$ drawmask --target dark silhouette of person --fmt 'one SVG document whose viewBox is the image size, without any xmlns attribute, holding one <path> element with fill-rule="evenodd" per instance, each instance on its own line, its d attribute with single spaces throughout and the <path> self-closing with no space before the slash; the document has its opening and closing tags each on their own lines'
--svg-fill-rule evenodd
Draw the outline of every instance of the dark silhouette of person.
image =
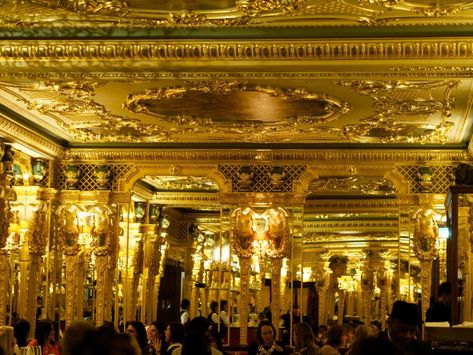
<svg viewBox="0 0 473 355">
<path fill-rule="evenodd" d="M 451 284 L 448 282 L 444 282 L 439 286 L 437 296 L 438 294 L 438 300 L 432 304 L 432 306 L 427 310 L 426 315 L 426 322 L 441 322 L 450 321 L 451 311 L 450 307 L 451 295 Z"/>
<path fill-rule="evenodd" d="M 422 342 L 417 338 L 418 330 L 418 318 L 417 305 L 413 303 L 408 303 L 404 301 L 396 301 L 393 306 L 390 316 L 387 322 L 388 326 L 386 330 L 379 333 L 379 337 L 390 341 L 403 352 L 400 354 L 411 355 L 419 355 L 430 354 L 430 350 L 428 345 Z"/>
</svg>

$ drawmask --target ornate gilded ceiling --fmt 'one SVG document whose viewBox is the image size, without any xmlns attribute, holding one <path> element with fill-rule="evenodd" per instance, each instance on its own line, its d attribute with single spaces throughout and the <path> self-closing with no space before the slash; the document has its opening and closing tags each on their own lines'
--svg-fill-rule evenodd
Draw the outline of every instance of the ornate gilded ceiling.
<svg viewBox="0 0 473 355">
<path fill-rule="evenodd" d="M 470 32 L 473 24 L 473 2 L 465 1 L 261 0 L 150 1 L 136 0 L 5 0 L 0 5 L 0 116 L 3 138 L 41 148 L 45 151 L 86 148 L 186 148 L 198 145 L 213 148 L 348 148 L 465 150 L 469 145 L 472 126 L 471 116 L 473 39 Z"/>
<path fill-rule="evenodd" d="M 106 27 L 112 22 L 121 27 L 130 25 L 148 27 L 180 25 L 187 26 L 247 26 L 270 25 L 274 26 L 299 24 L 308 25 L 329 26 L 334 24 L 355 25 L 391 25 L 400 23 L 411 24 L 423 19 L 431 23 L 467 22 L 471 21 L 473 5 L 470 1 L 400 0 L 333 0 L 328 2 L 321 0 L 167 0 L 153 2 L 142 0 L 50 0 L 13 1 L 6 1 L 4 22 L 10 25 L 29 23 L 39 25 L 67 17 L 69 23 L 64 26 L 86 26 L 84 19 Z M 29 10 L 29 16 L 18 16 L 16 11 Z"/>
</svg>

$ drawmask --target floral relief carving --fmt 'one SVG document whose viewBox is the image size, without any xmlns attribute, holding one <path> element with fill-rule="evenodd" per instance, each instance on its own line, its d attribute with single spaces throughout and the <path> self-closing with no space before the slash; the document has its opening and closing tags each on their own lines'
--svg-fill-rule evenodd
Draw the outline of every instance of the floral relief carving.
<svg viewBox="0 0 473 355">
<path fill-rule="evenodd" d="M 363 81 L 339 82 L 339 85 L 351 88 L 360 95 L 369 96 L 373 99 L 374 114 L 363 119 L 359 123 L 346 125 L 344 129 L 344 134 L 349 141 L 387 143 L 447 143 L 448 134 L 454 123 L 446 119 L 451 116 L 455 99 L 452 95 L 453 89 L 458 86 L 459 81 L 441 81 L 387 81 L 383 82 L 371 81 Z M 425 120 L 430 120 L 426 125 Z"/>
</svg>

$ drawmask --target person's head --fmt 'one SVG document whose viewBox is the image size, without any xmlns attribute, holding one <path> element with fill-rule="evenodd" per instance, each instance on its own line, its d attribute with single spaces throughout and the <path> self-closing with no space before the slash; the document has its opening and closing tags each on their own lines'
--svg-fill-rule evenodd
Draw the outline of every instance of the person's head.
<svg viewBox="0 0 473 355">
<path fill-rule="evenodd" d="M 208 330 L 209 325 L 206 318 L 201 316 L 192 319 L 189 323 L 187 329 L 188 332 L 196 332 L 208 335 L 209 328 Z"/>
<path fill-rule="evenodd" d="M 145 351 L 147 344 L 147 337 L 146 330 L 142 322 L 138 321 L 127 321 L 126 324 L 125 330 L 127 334 L 134 337 L 137 341 L 139 346 L 142 351 Z"/>
<path fill-rule="evenodd" d="M 360 341 L 360 340 L 365 338 L 371 335 L 372 331 L 370 326 L 367 326 L 363 324 L 361 324 L 357 326 L 354 333 L 354 342 Z"/>
<path fill-rule="evenodd" d="M 335 348 L 341 347 L 344 346 L 345 341 L 345 337 L 343 329 L 340 325 L 336 324 L 329 328 L 327 334 L 327 344 Z"/>
<path fill-rule="evenodd" d="M 16 343 L 15 340 L 13 327 L 9 326 L 0 326 L 0 348 L 3 349 L 6 355 L 14 355 L 14 347 Z"/>
<path fill-rule="evenodd" d="M 294 327 L 294 339 L 295 347 L 297 351 L 304 348 L 315 348 L 315 339 L 313 331 L 311 326 L 308 323 L 305 322 L 301 323 L 297 323 Z"/>
<path fill-rule="evenodd" d="M 40 346 L 42 347 L 47 344 L 50 343 L 54 342 L 55 337 L 55 333 L 54 326 L 53 322 L 49 320 L 40 320 L 42 321 L 38 321 L 36 325 L 35 338 Z"/>
<path fill-rule="evenodd" d="M 441 302 L 445 304 L 450 304 L 451 294 L 451 284 L 448 282 L 444 282 L 439 286 L 438 291 L 438 296 L 439 302 Z"/>
<path fill-rule="evenodd" d="M 25 319 L 20 319 L 13 325 L 14 331 L 14 335 L 17 341 L 18 346 L 21 347 L 26 347 L 27 345 L 28 336 L 30 329 L 30 323 Z"/>
<path fill-rule="evenodd" d="M 98 327 L 97 328 L 98 332 L 104 336 L 109 336 L 114 335 L 117 333 L 115 327 L 113 323 L 109 321 L 104 321 L 103 324 Z"/>
<path fill-rule="evenodd" d="M 210 304 L 210 308 L 212 313 L 213 313 L 217 312 L 218 306 L 218 302 L 216 301 L 212 301 Z"/>
<path fill-rule="evenodd" d="M 189 310 L 190 306 L 190 301 L 187 299 L 183 299 L 181 303 L 181 309 L 185 310 Z"/>
<path fill-rule="evenodd" d="M 165 333 L 165 342 L 169 344 L 176 343 L 182 343 L 183 340 L 185 335 L 185 326 L 178 322 L 173 322 L 167 326 L 164 335 Z"/>
<path fill-rule="evenodd" d="M 163 339 L 165 330 L 165 325 L 163 322 L 157 321 L 153 321 L 149 327 L 148 328 L 148 338 L 151 339 Z"/>
<path fill-rule="evenodd" d="M 293 316 L 297 316 L 296 317 L 300 316 L 300 309 L 298 305 L 293 305 L 292 309 L 293 315 Z"/>
<path fill-rule="evenodd" d="M 348 324 L 344 324 L 342 328 L 345 336 L 346 336 L 346 340 L 347 344 L 351 344 L 353 342 L 354 336 L 354 329 L 352 325 L 347 323 Z"/>
<path fill-rule="evenodd" d="M 412 303 L 408 303 L 404 301 L 396 301 L 393 305 L 392 311 L 389 318 L 388 323 L 388 328 L 391 339 L 396 343 L 407 343 L 415 339 L 416 339 L 417 323 L 418 325 L 417 306 Z"/>
<path fill-rule="evenodd" d="M 104 347 L 100 340 L 104 338 L 100 332 L 90 323 L 83 321 L 73 322 L 65 331 L 62 343 L 62 355 L 85 355 L 100 354 L 100 352 Z"/>
<path fill-rule="evenodd" d="M 182 348 L 181 355 L 209 355 L 209 346 L 210 348 L 208 337 L 205 333 L 200 332 L 188 331 L 184 339 Z"/>
<path fill-rule="evenodd" d="M 320 325 L 318 328 L 318 337 L 321 338 L 325 338 L 327 337 L 327 333 L 328 331 L 327 326 L 323 325 Z"/>
<path fill-rule="evenodd" d="M 266 320 L 264 320 L 259 323 L 257 330 L 257 333 L 256 337 L 258 342 L 263 345 L 269 346 L 273 344 L 276 336 L 276 331 L 273 325 L 270 321 Z"/>
<path fill-rule="evenodd" d="M 220 310 L 227 311 L 228 309 L 228 301 L 226 300 L 221 300 L 220 303 Z"/>
</svg>

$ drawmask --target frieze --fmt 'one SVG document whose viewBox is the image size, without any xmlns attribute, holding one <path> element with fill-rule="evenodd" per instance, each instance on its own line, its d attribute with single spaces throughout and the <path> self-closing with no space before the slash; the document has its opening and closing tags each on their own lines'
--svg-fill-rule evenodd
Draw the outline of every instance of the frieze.
<svg viewBox="0 0 473 355">
<path fill-rule="evenodd" d="M 324 60 L 337 59 L 341 60 L 354 59 L 387 59 L 391 60 L 402 59 L 428 58 L 437 59 L 464 59 L 473 56 L 473 40 L 469 39 L 442 38 L 436 39 L 415 40 L 411 39 L 372 39 L 368 41 L 358 40 L 306 40 L 294 41 L 276 40 L 255 42 L 242 40 L 234 41 L 228 40 L 224 42 L 220 41 L 204 40 L 200 42 L 184 40 L 164 41 L 140 41 L 128 40 L 86 41 L 76 40 L 72 42 L 63 40 L 51 41 L 42 40 L 36 41 L 0 41 L 0 58 L 4 64 L 11 60 L 36 61 L 51 60 L 50 64 L 56 67 L 62 61 L 69 61 L 68 68 L 71 62 L 75 63 L 95 61 L 113 61 L 115 66 L 117 60 L 123 60 L 124 66 L 131 61 L 164 61 L 189 59 L 193 61 L 240 60 L 248 61 L 253 60 L 263 61 L 284 60 Z"/>
<path fill-rule="evenodd" d="M 337 164 L 345 164 L 349 162 L 357 163 L 370 162 L 410 162 L 416 164 L 420 162 L 460 162 L 472 160 L 467 151 L 456 150 L 446 151 L 372 151 L 299 151 L 295 150 L 275 151 L 259 151 L 247 150 L 243 151 L 203 150 L 166 151 L 158 150 L 139 150 L 135 149 L 127 151 L 122 149 L 93 150 L 70 149 L 61 157 L 65 160 L 96 161 L 125 161 L 144 162 L 149 161 L 172 162 L 199 161 L 203 164 L 207 162 L 226 161 L 230 162 L 239 161 L 259 161 L 312 162 L 323 162 Z M 196 167 L 195 163 L 190 167 Z M 149 166 L 156 167 L 158 164 Z"/>
</svg>

